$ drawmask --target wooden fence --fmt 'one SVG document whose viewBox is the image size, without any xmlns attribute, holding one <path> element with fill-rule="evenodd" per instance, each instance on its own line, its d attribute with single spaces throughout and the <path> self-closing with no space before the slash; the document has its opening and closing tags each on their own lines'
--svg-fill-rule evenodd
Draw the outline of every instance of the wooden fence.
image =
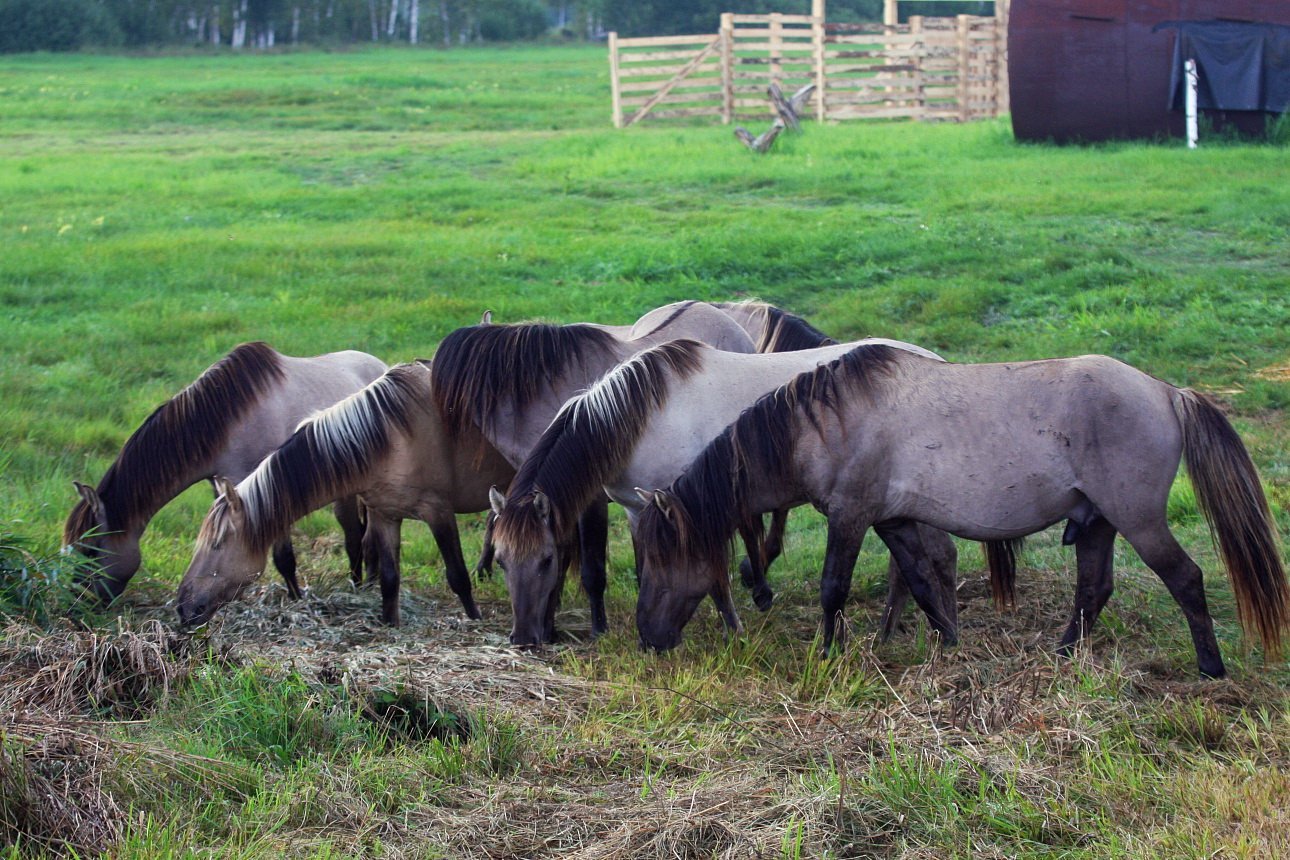
<svg viewBox="0 0 1290 860">
<path fill-rule="evenodd" d="M 809 111 L 819 120 L 886 118 L 965 121 L 1007 113 L 1006 23 L 994 17 L 959 16 L 952 18 L 912 17 L 907 24 L 827 24 L 821 15 L 738 15 L 726 13 L 717 34 L 623 39 L 609 35 L 614 126 L 627 127 L 647 118 L 715 117 L 727 124 L 739 120 L 758 120 L 774 115 L 765 94 L 772 81 L 788 93 L 805 84 L 816 84 Z"/>
</svg>

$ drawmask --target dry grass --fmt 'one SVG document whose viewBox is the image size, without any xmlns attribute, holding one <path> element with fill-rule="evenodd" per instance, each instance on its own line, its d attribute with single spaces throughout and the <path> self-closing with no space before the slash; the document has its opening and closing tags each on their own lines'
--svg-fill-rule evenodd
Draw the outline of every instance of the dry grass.
<svg viewBox="0 0 1290 860">
<path fill-rule="evenodd" d="M 161 624 L 171 609 L 151 602 L 133 608 L 139 627 L 48 634 L 11 626 L 0 649 L 0 706 L 41 716 L 6 721 L 4 755 L 6 839 L 22 832 L 33 848 L 93 854 L 140 836 L 135 775 L 224 787 L 246 809 L 210 839 L 234 839 L 242 856 L 334 857 L 593 858 L 1156 856 L 1271 856 L 1287 851 L 1290 731 L 1284 672 L 1260 666 L 1223 683 L 1196 680 L 1182 631 L 1154 647 L 1152 630 L 1178 620 L 1158 611 L 1151 587 L 1128 576 L 1094 642 L 1066 661 L 1048 650 L 1064 622 L 1070 584 L 1063 573 L 1029 569 L 1014 612 L 996 613 L 983 574 L 967 573 L 960 595 L 964 645 L 945 653 L 923 642 L 919 623 L 879 650 L 866 637 L 878 607 L 858 603 L 846 652 L 826 663 L 809 654 L 816 609 L 790 587 L 769 617 L 750 617 L 748 640 L 728 645 L 701 619 L 682 651 L 662 658 L 638 653 L 627 633 L 534 655 L 505 647 L 506 607 L 488 606 L 484 623 L 462 620 L 453 604 L 405 592 L 403 629 L 381 627 L 377 595 L 325 580 L 299 603 L 284 601 L 277 585 L 255 590 L 190 641 Z M 472 720 L 466 740 L 441 742 L 383 725 L 384 741 L 264 773 L 257 789 L 235 763 L 173 751 L 146 720 L 196 665 L 294 672 L 364 713 L 382 691 L 393 690 Z M 130 736 L 90 715 L 132 718 Z M 584 617 L 574 597 L 564 624 L 577 630 Z M 612 623 L 625 628 L 629 607 L 618 605 Z M 178 827 L 203 831 L 178 808 Z"/>
</svg>

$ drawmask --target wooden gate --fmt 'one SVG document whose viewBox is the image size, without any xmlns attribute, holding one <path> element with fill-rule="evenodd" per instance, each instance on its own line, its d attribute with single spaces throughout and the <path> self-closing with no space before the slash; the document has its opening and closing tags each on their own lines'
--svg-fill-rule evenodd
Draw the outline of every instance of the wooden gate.
<svg viewBox="0 0 1290 860">
<path fill-rule="evenodd" d="M 816 84 L 809 111 L 819 120 L 886 118 L 963 121 L 997 116 L 1007 111 L 1006 23 L 995 17 L 959 16 L 952 18 L 913 17 L 905 24 L 827 24 L 821 15 L 739 15 L 725 13 L 717 34 L 620 39 L 612 32 L 609 37 L 614 125 L 622 128 L 646 119 L 717 117 L 724 123 L 774 116 L 765 94 L 771 82 L 790 92 L 807 83 Z"/>
</svg>

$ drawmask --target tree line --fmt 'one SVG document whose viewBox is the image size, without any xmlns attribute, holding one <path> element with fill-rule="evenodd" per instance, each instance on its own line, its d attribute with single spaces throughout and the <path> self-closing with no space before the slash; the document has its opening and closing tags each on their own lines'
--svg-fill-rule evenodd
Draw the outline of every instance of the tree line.
<svg viewBox="0 0 1290 860">
<path fill-rule="evenodd" d="M 197 46 L 261 49 L 284 45 L 316 45 L 389 42 L 446 46 L 492 41 L 513 41 L 549 36 L 571 39 L 595 39 L 614 29 L 624 36 L 714 32 L 721 12 L 755 13 L 778 12 L 801 14 L 810 11 L 810 0 L 425 0 L 0 0 L 0 52 L 79 49 L 84 47 L 127 48 Z M 827 17 L 832 21 L 880 20 L 883 0 L 830 0 Z M 989 13 L 991 2 L 920 3 L 902 3 L 902 13 L 921 14 Z"/>
</svg>

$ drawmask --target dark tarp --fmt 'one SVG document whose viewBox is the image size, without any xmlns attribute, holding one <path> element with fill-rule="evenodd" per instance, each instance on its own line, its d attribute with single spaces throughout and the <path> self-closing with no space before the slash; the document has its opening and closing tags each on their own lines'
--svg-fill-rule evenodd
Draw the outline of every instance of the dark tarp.
<svg viewBox="0 0 1290 860">
<path fill-rule="evenodd" d="M 1184 109 L 1185 91 L 1184 63 L 1188 59 L 1195 59 L 1198 71 L 1197 103 L 1200 109 L 1283 113 L 1290 107 L 1290 27 L 1285 25 L 1220 21 L 1171 21 L 1159 24 L 1152 30 L 1175 29 L 1179 32 L 1174 48 L 1170 87 L 1170 105 L 1175 111 Z"/>
</svg>

